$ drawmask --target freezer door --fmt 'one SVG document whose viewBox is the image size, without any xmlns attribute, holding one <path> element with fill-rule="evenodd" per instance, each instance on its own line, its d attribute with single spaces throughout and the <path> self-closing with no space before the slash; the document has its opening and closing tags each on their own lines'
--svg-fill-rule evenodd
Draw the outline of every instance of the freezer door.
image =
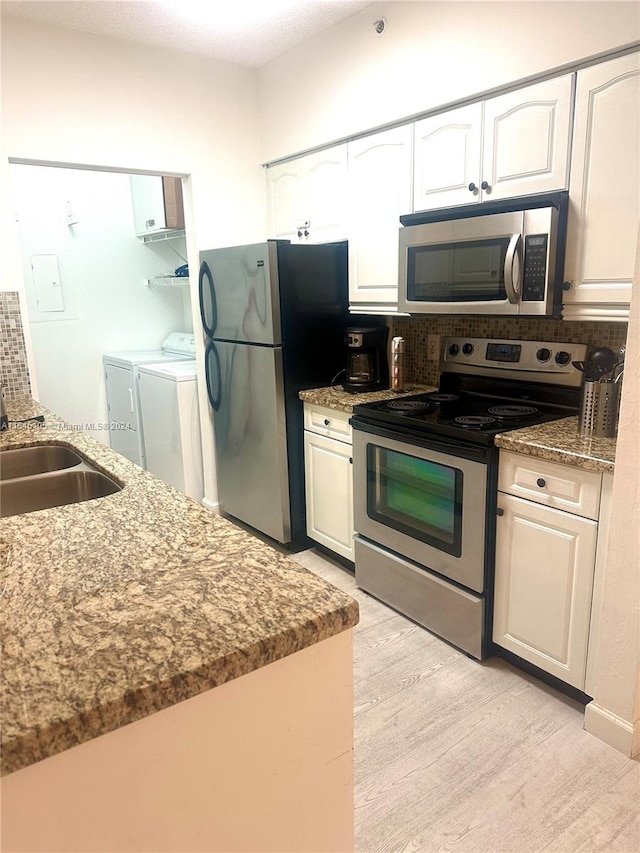
<svg viewBox="0 0 640 853">
<path fill-rule="evenodd" d="M 213 367 L 205 372 L 210 385 L 207 389 L 210 402 L 214 403 L 214 422 L 218 488 L 221 511 L 242 521 L 282 543 L 290 542 L 291 532 L 285 414 L 282 362 L 282 349 L 215 340 L 211 342 L 206 354 Z"/>
<path fill-rule="evenodd" d="M 199 283 L 201 316 L 205 332 L 209 338 L 273 345 L 282 343 L 281 335 L 277 251 L 275 242 L 210 250 L 200 253 L 200 266 Z"/>
</svg>

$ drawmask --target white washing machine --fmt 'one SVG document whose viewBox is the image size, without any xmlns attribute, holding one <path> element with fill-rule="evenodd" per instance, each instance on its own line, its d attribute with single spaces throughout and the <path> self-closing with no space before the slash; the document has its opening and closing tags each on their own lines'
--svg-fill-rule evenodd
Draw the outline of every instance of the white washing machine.
<svg viewBox="0 0 640 853">
<path fill-rule="evenodd" d="M 197 370 L 195 360 L 188 361 L 140 365 L 138 369 L 138 381 L 141 415 L 144 436 L 147 468 L 149 472 L 198 501 L 202 501 L 204 490 L 200 424 L 197 386 Z"/>
<path fill-rule="evenodd" d="M 146 469 L 146 460 L 143 430 L 140 413 L 140 406 L 138 386 L 138 367 L 143 364 L 163 362 L 182 361 L 195 358 L 195 338 L 193 334 L 180 332 L 173 332 L 163 341 L 161 349 L 136 351 L 111 352 L 103 354 L 109 427 L 110 443 L 111 448 L 142 467 Z"/>
</svg>

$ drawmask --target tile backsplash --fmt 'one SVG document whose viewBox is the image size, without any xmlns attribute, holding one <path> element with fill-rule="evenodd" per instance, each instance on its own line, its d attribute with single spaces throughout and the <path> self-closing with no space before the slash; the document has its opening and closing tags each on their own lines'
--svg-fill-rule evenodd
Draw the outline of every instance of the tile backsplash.
<svg viewBox="0 0 640 853">
<path fill-rule="evenodd" d="M 627 334 L 627 323 L 587 322 L 565 322 L 548 318 L 532 319 L 481 317 L 455 316 L 389 317 L 390 337 L 401 336 L 405 339 L 405 376 L 407 381 L 438 385 L 439 363 L 427 359 L 427 337 L 431 334 L 446 336 L 461 336 L 515 340 L 565 341 L 572 343 L 582 343 L 593 346 L 607 346 L 616 351 L 625 343 Z"/>
<path fill-rule="evenodd" d="M 10 292 L 0 291 L 0 380 L 7 400 L 31 397 L 31 388 L 25 342 L 20 311 L 19 296 L 17 292 Z"/>
</svg>

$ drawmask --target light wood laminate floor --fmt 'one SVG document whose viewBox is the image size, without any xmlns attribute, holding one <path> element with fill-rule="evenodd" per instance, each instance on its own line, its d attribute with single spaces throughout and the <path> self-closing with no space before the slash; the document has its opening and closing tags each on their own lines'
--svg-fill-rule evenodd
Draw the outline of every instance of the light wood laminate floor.
<svg viewBox="0 0 640 853">
<path fill-rule="evenodd" d="M 355 597 L 360 605 L 360 622 L 354 633 L 355 737 L 355 820 L 357 853 L 456 851 L 460 853 L 502 853 L 610 851 L 633 853 L 640 851 L 640 762 L 632 761 L 583 730 L 583 707 L 501 660 L 476 662 L 355 587 L 354 574 L 312 549 L 295 555 L 299 563 Z"/>
</svg>

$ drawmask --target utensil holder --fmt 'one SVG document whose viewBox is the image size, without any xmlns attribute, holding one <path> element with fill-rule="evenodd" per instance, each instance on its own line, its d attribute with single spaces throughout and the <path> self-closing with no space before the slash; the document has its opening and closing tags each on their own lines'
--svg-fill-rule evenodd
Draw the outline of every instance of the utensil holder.
<svg viewBox="0 0 640 853">
<path fill-rule="evenodd" d="M 585 381 L 583 387 L 582 401 L 579 419 L 579 432 L 581 436 L 604 437 L 615 437 L 617 432 L 617 425 L 620 394 L 620 384 L 609 381 Z"/>
</svg>

